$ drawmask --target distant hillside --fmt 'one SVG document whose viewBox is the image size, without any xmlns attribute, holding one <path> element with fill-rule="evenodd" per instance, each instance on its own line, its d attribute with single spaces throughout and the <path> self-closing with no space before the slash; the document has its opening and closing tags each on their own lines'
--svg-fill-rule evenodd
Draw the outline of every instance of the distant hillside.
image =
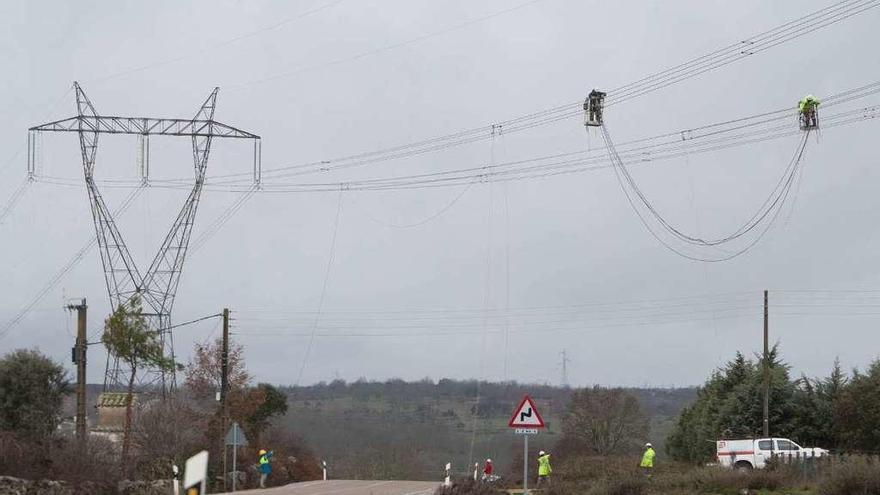
<svg viewBox="0 0 880 495">
<path fill-rule="evenodd" d="M 318 456 L 326 460 L 333 477 L 385 479 L 439 479 L 446 462 L 452 462 L 455 470 L 461 473 L 473 468 L 473 462 L 492 458 L 500 472 L 507 472 L 515 455 L 522 451 L 522 441 L 507 428 L 508 417 L 526 392 L 533 397 L 547 425 L 546 430 L 530 441 L 530 447 L 549 450 L 560 437 L 560 419 L 570 397 L 571 389 L 542 385 L 484 383 L 443 379 L 438 382 L 427 380 L 408 382 L 400 380 L 377 382 L 360 381 L 349 383 L 339 380 L 312 386 L 284 388 L 289 398 L 289 411 L 283 421 L 305 439 Z M 696 388 L 677 389 L 629 389 L 639 400 L 643 409 L 651 418 L 651 439 L 661 456 L 668 431 L 681 409 L 696 397 Z"/>
<path fill-rule="evenodd" d="M 509 416 L 524 394 L 529 393 L 534 399 L 548 427 L 529 443 L 535 449 L 551 449 L 560 436 L 560 418 L 566 407 L 572 390 L 560 387 L 511 383 L 482 383 L 444 379 L 437 382 L 426 380 L 411 382 L 392 380 L 381 382 L 360 381 L 349 383 L 340 380 L 310 386 L 281 388 L 288 396 L 289 411 L 281 421 L 303 438 L 317 456 L 327 461 L 332 478 L 417 479 L 434 480 L 442 477 L 444 463 L 451 462 L 458 473 L 465 473 L 468 463 L 491 457 L 499 471 L 506 474 L 514 457 L 522 452 L 522 441 L 506 428 Z M 658 455 L 663 456 L 666 437 L 681 409 L 695 399 L 696 388 L 664 389 L 635 389 L 627 390 L 637 397 L 643 409 L 651 418 L 651 440 L 657 447 Z M 95 424 L 95 404 L 102 386 L 89 384 L 88 389 L 88 410 L 90 424 Z M 73 416 L 76 402 L 72 394 L 65 403 L 65 415 Z"/>
</svg>

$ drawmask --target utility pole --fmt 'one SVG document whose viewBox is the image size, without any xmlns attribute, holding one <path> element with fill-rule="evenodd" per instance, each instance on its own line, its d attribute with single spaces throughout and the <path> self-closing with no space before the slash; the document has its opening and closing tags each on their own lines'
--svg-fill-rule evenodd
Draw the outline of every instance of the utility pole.
<svg viewBox="0 0 880 495">
<path fill-rule="evenodd" d="M 222 430 L 225 434 L 228 421 L 228 410 L 227 405 L 228 385 L 229 363 L 229 308 L 224 308 L 222 314 L 222 327 L 223 325 L 222 336 L 221 365 L 221 384 L 220 397 L 223 419 L 223 425 Z M 223 460 L 224 474 L 223 478 L 224 492 L 227 488 L 227 478 L 228 480 L 226 442 L 224 438 L 223 455 Z"/>
<path fill-rule="evenodd" d="M 763 336 L 763 393 L 763 435 L 765 438 L 770 436 L 769 429 L 769 403 L 770 385 L 769 342 L 769 314 L 768 291 L 764 289 L 764 303 Z"/>
<path fill-rule="evenodd" d="M 76 426 L 75 426 L 77 441 L 81 444 L 85 441 L 86 435 L 86 358 L 87 338 L 86 334 L 87 320 L 87 307 L 86 300 L 84 297 L 79 305 L 68 305 L 67 310 L 77 310 L 77 334 L 75 344 L 73 351 L 73 362 L 77 365 L 76 388 Z"/>
<path fill-rule="evenodd" d="M 223 321 L 222 324 L 223 326 L 221 358 L 221 383 L 220 398 L 225 418 L 228 390 L 229 356 L 229 312 L 228 308 L 224 308 L 222 314 Z"/>
</svg>

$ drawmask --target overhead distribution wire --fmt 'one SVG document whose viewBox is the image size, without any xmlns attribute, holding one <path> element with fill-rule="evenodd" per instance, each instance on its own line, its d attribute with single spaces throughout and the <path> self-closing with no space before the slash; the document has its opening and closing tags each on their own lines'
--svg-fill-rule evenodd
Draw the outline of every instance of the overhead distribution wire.
<svg viewBox="0 0 880 495">
<path fill-rule="evenodd" d="M 222 317 L 222 313 L 217 313 L 215 314 L 209 315 L 198 318 L 181 323 L 175 324 L 163 329 L 164 330 L 170 330 L 181 327 L 186 326 L 200 322 L 206 320 L 215 318 Z"/>
<path fill-rule="evenodd" d="M 714 319 L 721 320 L 731 320 L 745 318 L 758 318 L 763 314 L 761 309 L 756 308 L 750 312 L 741 312 L 736 314 L 701 317 L 689 317 L 624 321 L 616 321 L 591 324 L 580 322 L 563 322 L 542 328 L 525 326 L 510 331 L 515 334 L 542 335 L 560 333 L 584 333 L 591 330 L 601 331 L 620 328 L 708 322 Z M 484 330 L 476 329 L 446 330 L 442 327 L 426 328 L 396 332 L 383 331 L 379 332 L 352 331 L 342 332 L 322 332 L 315 334 L 315 338 L 405 338 L 424 337 L 447 338 L 453 336 L 466 336 L 483 338 L 489 334 L 504 338 L 504 329 L 500 326 Z M 236 335 L 240 337 L 273 338 L 283 337 L 294 338 L 312 338 L 310 333 L 293 331 L 289 328 L 285 330 L 273 331 L 252 331 Z"/>
<path fill-rule="evenodd" d="M 30 300 L 15 316 L 0 329 L 0 341 L 4 338 L 12 328 L 18 325 L 43 298 L 75 267 L 80 263 L 85 256 L 97 242 L 97 237 L 92 237 L 89 241 L 84 244 L 62 268 L 55 273 L 48 281 Z M 126 211 L 143 190 L 143 188 L 138 188 L 133 191 L 126 197 L 118 208 L 114 213 L 114 216 L 120 215 Z"/>
<path fill-rule="evenodd" d="M 759 34 L 683 63 L 647 76 L 637 81 L 609 91 L 606 100 L 608 106 L 635 98 L 696 76 L 767 50 L 821 29 L 837 24 L 880 5 L 880 0 L 845 0 L 801 17 Z M 522 131 L 572 118 L 582 114 L 582 100 L 482 126 L 402 145 L 320 161 L 263 168 L 263 175 L 267 179 L 279 174 L 288 176 L 321 173 L 414 156 L 489 139 L 499 131 L 505 134 Z M 244 173 L 234 173 L 209 177 L 214 179 L 248 176 Z"/>
<path fill-rule="evenodd" d="M 552 315 L 558 317 L 574 315 L 616 315 L 636 312 L 653 314 L 670 310 L 677 311 L 699 311 L 694 308 L 707 308 L 711 310 L 734 307 L 763 307 L 762 292 L 741 290 L 735 291 L 640 299 L 619 298 L 578 303 L 519 306 L 506 309 L 489 307 L 441 308 L 383 308 L 323 310 L 322 315 L 328 321 L 342 321 L 349 324 L 376 322 L 383 326 L 398 321 L 470 320 L 476 325 L 481 325 L 484 318 L 500 321 L 507 317 L 518 318 Z M 828 306 L 857 303 L 880 307 L 880 289 L 812 289 L 770 288 L 774 300 L 789 303 L 803 302 L 811 305 Z M 274 307 L 244 307 L 235 311 L 238 316 L 250 322 L 273 321 L 277 320 L 285 322 L 310 321 L 315 313 L 314 309 L 297 309 Z"/>
<path fill-rule="evenodd" d="M 508 320 L 516 323 L 515 333 L 535 335 L 554 333 L 579 333 L 631 327 L 690 324 L 747 318 L 760 319 L 763 314 L 763 300 L 757 291 L 740 291 L 735 292 L 637 300 L 615 300 L 564 305 L 530 306 L 505 310 L 498 308 L 344 310 L 326 311 L 322 314 L 322 330 L 315 337 L 349 339 L 482 337 L 487 333 L 498 339 L 504 339 Z M 782 317 L 831 316 L 868 317 L 880 316 L 880 290 L 801 291 L 773 289 L 773 315 Z M 276 308 L 250 308 L 237 313 L 249 330 L 239 335 L 249 338 L 311 337 L 311 333 L 302 331 L 308 325 L 313 312 Z"/>
<path fill-rule="evenodd" d="M 614 311 L 604 314 L 583 311 L 573 314 L 560 314 L 551 319 L 543 318 L 535 319 L 511 315 L 518 323 L 515 332 L 534 335 L 565 332 L 581 333 L 592 330 L 609 330 L 618 328 L 683 324 L 746 318 L 759 319 L 763 314 L 763 305 L 757 292 L 731 293 L 730 298 L 702 299 L 694 296 L 684 307 L 673 299 L 667 304 L 658 301 L 649 308 L 639 307 L 642 303 L 622 301 L 603 304 Z M 408 310 L 391 311 L 387 313 L 391 319 L 383 318 L 375 320 L 375 311 L 360 312 L 363 318 L 336 326 L 330 312 L 326 313 L 322 332 L 317 333 L 315 337 L 357 339 L 469 336 L 483 338 L 487 332 L 499 338 L 504 338 L 504 313 L 491 316 L 487 330 L 485 318 L 478 310 L 414 310 L 411 317 Z M 876 294 L 866 301 L 861 294 L 838 294 L 839 297 L 811 296 L 788 291 L 774 291 L 773 317 L 834 316 L 871 317 L 880 315 L 880 298 Z M 279 313 L 280 322 L 266 327 L 259 319 L 245 316 L 241 318 L 250 330 L 239 335 L 245 337 L 288 337 L 292 338 L 311 337 L 311 333 L 299 331 L 308 322 L 287 315 L 283 309 Z M 441 316 L 449 312 L 456 316 L 462 312 L 470 313 L 469 320 L 462 322 L 457 320 L 447 321 Z M 439 320 L 420 321 L 418 316 L 424 312 L 437 316 Z M 573 308 L 580 309 L 586 305 L 579 305 Z M 637 307 L 627 308 L 631 303 Z"/>
<path fill-rule="evenodd" d="M 690 306 L 697 304 L 713 304 L 734 299 L 750 298 L 753 293 L 749 291 L 732 291 L 724 292 L 642 299 L 617 299 L 610 301 L 592 301 L 583 303 L 525 306 L 511 309 L 516 312 L 534 312 L 568 310 L 582 310 L 592 312 L 606 308 L 654 307 L 658 306 L 665 307 L 672 305 L 679 307 Z M 322 312 L 326 315 L 364 315 L 372 319 L 377 315 L 440 314 L 476 314 L 481 315 L 486 312 L 491 313 L 501 311 L 494 308 L 441 308 L 376 309 L 371 307 L 370 309 L 326 310 Z M 293 315 L 309 315 L 314 314 L 314 310 L 282 309 L 271 307 L 247 307 L 236 310 L 237 314 L 267 314 L 288 316 Z M 880 290 L 876 290 L 878 297 L 880 297 Z"/>
</svg>

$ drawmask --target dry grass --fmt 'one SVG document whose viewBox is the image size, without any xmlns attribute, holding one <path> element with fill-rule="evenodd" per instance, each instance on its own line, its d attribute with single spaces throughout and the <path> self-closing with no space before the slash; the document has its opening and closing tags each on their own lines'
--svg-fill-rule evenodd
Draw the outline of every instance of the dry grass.
<svg viewBox="0 0 880 495">
<path fill-rule="evenodd" d="M 819 481 L 819 495 L 880 495 L 880 465 L 864 459 L 853 459 L 836 466 Z"/>
<path fill-rule="evenodd" d="M 815 485 L 805 481 L 799 470 L 780 465 L 777 469 L 741 472 L 715 467 L 696 467 L 684 464 L 660 463 L 650 478 L 643 473 L 632 459 L 612 458 L 581 457 L 560 462 L 554 468 L 553 486 L 545 493 L 549 495 L 702 495 L 779 494 L 816 494 Z M 827 495 L 840 495 L 835 492 Z"/>
</svg>

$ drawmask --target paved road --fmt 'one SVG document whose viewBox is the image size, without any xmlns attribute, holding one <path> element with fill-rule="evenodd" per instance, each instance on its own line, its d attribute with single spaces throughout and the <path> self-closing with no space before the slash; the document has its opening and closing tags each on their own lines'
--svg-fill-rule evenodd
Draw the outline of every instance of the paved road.
<svg viewBox="0 0 880 495">
<path fill-rule="evenodd" d="M 249 490 L 235 492 L 250 495 L 432 495 L 439 486 L 440 482 L 400 481 L 376 481 L 354 480 L 331 480 L 329 481 L 315 481 L 298 483 L 261 490 Z"/>
</svg>

